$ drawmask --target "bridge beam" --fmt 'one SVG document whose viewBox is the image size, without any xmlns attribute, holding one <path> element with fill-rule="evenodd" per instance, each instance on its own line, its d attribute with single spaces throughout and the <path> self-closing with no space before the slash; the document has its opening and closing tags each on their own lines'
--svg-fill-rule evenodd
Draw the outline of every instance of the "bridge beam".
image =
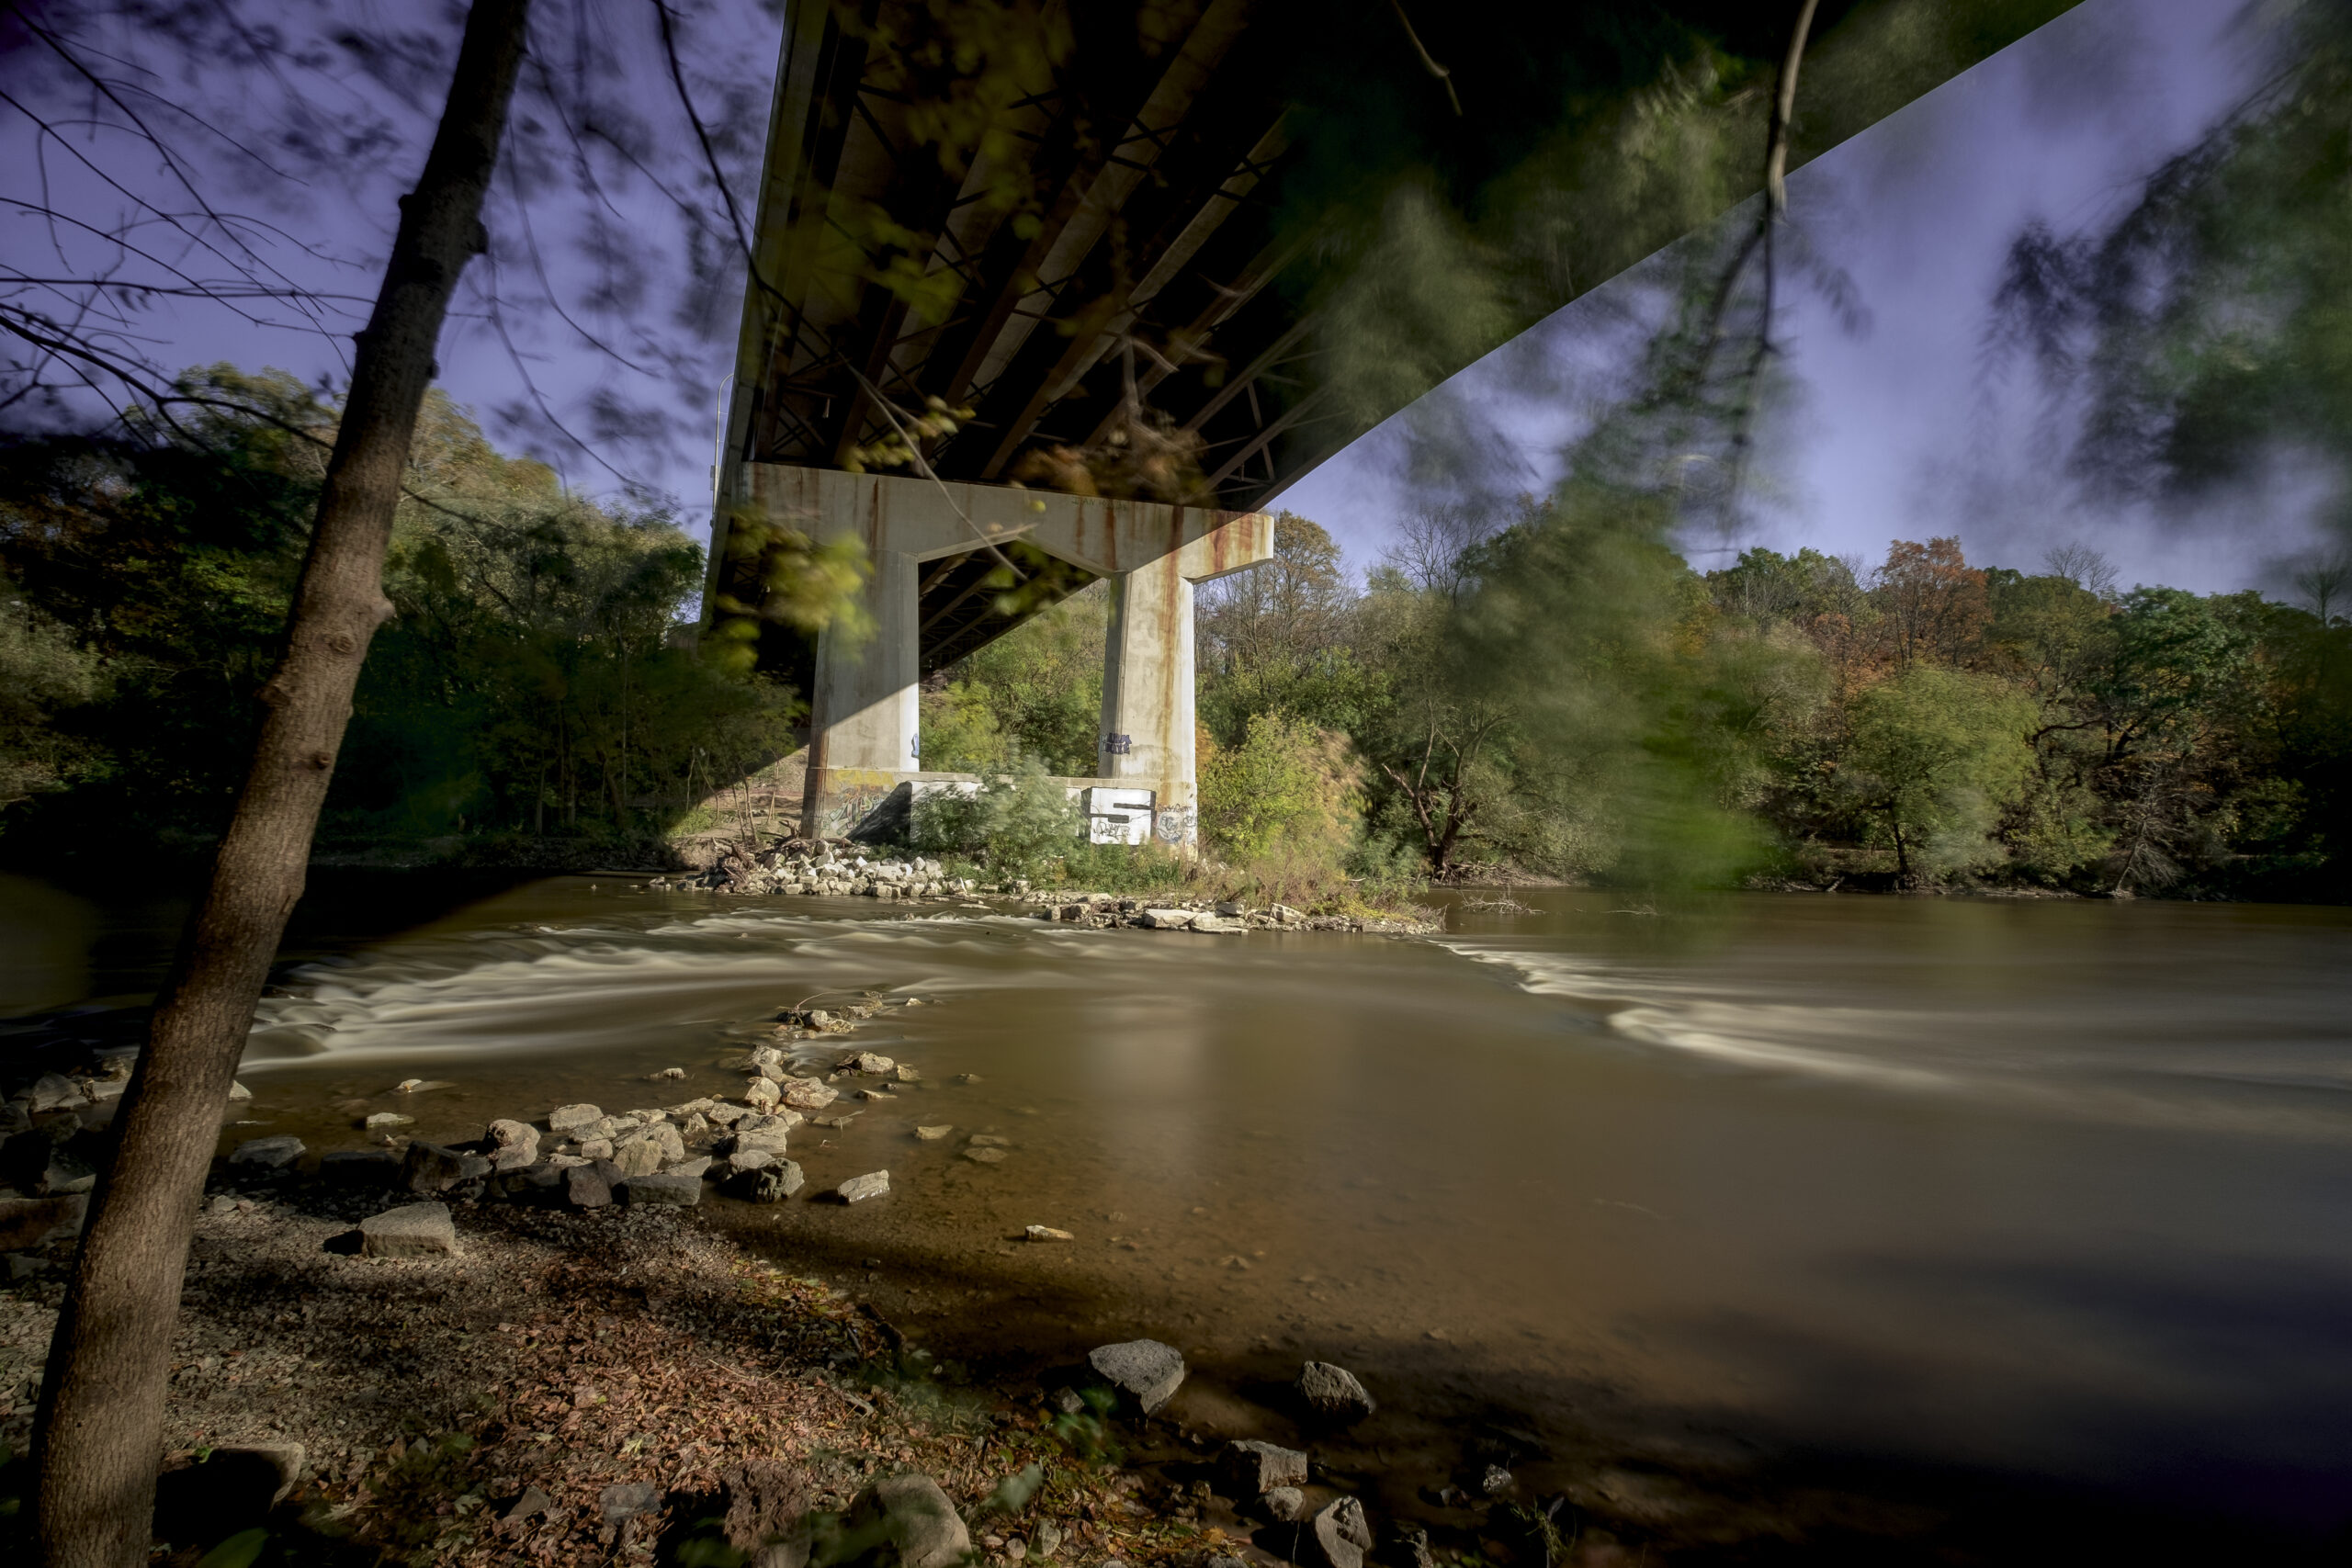
<svg viewBox="0 0 2352 1568">
<path fill-rule="evenodd" d="M 829 627 L 818 640 L 802 832 L 814 836 L 847 805 L 880 797 L 922 771 L 919 698 L 924 622 L 944 606 L 926 604 L 923 564 L 1019 541 L 1111 582 L 1113 612 L 1106 645 L 1099 776 L 1153 792 L 1160 838 L 1189 846 L 1195 839 L 1193 585 L 1271 558 L 1274 526 L 1268 515 L 882 474 L 744 463 L 735 475 L 734 499 L 820 541 L 854 535 L 874 568 L 863 594 L 870 633 Z M 998 636 L 1020 623 L 1008 616 Z"/>
</svg>

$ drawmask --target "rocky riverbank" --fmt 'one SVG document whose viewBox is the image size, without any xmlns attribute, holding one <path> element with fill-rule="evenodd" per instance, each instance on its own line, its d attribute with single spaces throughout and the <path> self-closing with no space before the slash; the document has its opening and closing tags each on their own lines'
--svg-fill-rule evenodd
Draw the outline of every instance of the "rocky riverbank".
<svg viewBox="0 0 2352 1568">
<path fill-rule="evenodd" d="M 877 999 L 784 1009 L 738 1065 L 739 1092 L 617 1113 L 582 1102 L 494 1121 L 463 1145 L 404 1139 L 400 1111 L 357 1118 L 349 1145 L 315 1152 L 289 1134 L 232 1138 L 199 1204 L 174 1369 L 158 1532 L 165 1561 L 188 1564 L 232 1535 L 261 1529 L 290 1561 L 601 1563 L 639 1561 L 1011 1568 L 1031 1558 L 1084 1568 L 1151 1563 L 1361 1568 L 1381 1542 L 1397 1568 L 1432 1568 L 1426 1530 L 1368 1514 L 1352 1475 L 1315 1462 L 1310 1449 L 1216 1434 L 1229 1390 L 1187 1404 L 1185 1353 L 1148 1337 L 1114 1342 L 1042 1377 L 970 1383 L 844 1289 L 755 1260 L 692 1220 L 707 1187 L 763 1202 L 888 1201 L 887 1169 L 810 1192 L 787 1152 L 797 1128 L 837 1124 L 923 1075 L 869 1050 L 809 1066 L 808 1054 L 885 1010 Z M 0 1200 L 12 1284 L 0 1294 L 0 1437 L 24 1452 L 51 1325 L 99 1144 L 124 1076 L 50 1074 L 8 1100 L 0 1157 L 15 1184 Z M 1297 1420 L 1336 1433 L 1374 1415 L 1375 1399 L 1344 1369 L 1310 1362 L 1283 1399 Z M 1004 1139 L 966 1137 L 963 1157 L 1001 1161 Z M 1069 1232 L 1035 1224 L 1019 1240 L 1066 1246 Z M 409 1078 L 389 1094 L 424 1098 L 443 1086 Z"/>
<path fill-rule="evenodd" d="M 2206 1560 L 2312 1561 L 2290 1541 L 2117 1515 L 2075 1497 L 2020 1499 L 1983 1476 L 1928 1484 L 1674 1432 L 1631 1441 L 1577 1435 L 1577 1416 L 1418 1408 L 1397 1369 L 1351 1367 L 1322 1314 L 1279 1366 L 1226 1360 L 1106 1296 L 1089 1303 L 1091 1354 L 1033 1356 L 1000 1325 L 1002 1356 L 952 1366 L 899 1310 L 880 1258 L 736 1244 L 704 1223 L 703 1205 L 792 1204 L 816 1235 L 916 1197 L 865 1161 L 795 1183 L 795 1139 L 893 1100 L 946 1107 L 961 1076 L 854 1049 L 857 1030 L 893 1012 L 880 997 L 781 1007 L 691 1085 L 719 1090 L 643 1111 L 509 1100 L 469 1139 L 408 1140 L 405 1122 L 450 1086 L 388 1081 L 334 1139 L 233 1127 L 199 1204 L 169 1398 L 160 1559 L 187 1565 L 235 1532 L 265 1529 L 286 1562 L 731 1562 L 1067 1568 L 1426 1568 L 1647 1563 L 2171 1562 L 2191 1547 Z M 50 1073 L 6 1102 L 7 1287 L 0 1289 L 0 1440 L 21 1454 L 79 1214 L 122 1075 Z M 1005 1144 L 952 1127 L 953 1112 L 914 1116 L 904 1147 L 981 1175 Z M 1067 1214 L 1002 1226 L 996 1246 L 1038 1258 L 1116 1241 Z M 611 1078 L 606 1103 L 660 1098 L 661 1074 Z"/>
<path fill-rule="evenodd" d="M 1238 901 L 1160 896 L 1134 896 L 1034 886 L 1024 879 L 993 882 L 950 875 L 942 862 L 919 856 L 897 857 L 842 840 L 793 840 L 755 854 L 729 850 L 705 869 L 631 885 L 655 890 L 694 890 L 746 896 L 863 897 L 888 902 L 952 904 L 993 910 L 997 905 L 972 902 L 982 897 L 1008 899 L 1035 917 L 1090 927 L 1227 933 L 1250 931 L 1333 931 L 1425 934 L 1444 929 L 1432 909 L 1381 914 L 1312 914 L 1278 903 L 1254 906 Z"/>
</svg>

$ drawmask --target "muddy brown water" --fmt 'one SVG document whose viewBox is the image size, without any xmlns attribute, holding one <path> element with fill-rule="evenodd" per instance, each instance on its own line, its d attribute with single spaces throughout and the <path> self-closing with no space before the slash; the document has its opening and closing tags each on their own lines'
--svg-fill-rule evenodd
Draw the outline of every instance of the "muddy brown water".
<svg viewBox="0 0 2352 1568">
<path fill-rule="evenodd" d="M 1173 1416 L 1198 1432 L 1295 1434 L 1269 1391 L 1309 1356 L 1357 1370 L 1385 1406 L 1357 1444 L 1406 1511 L 1477 1431 L 1507 1431 L 1528 1485 L 1590 1477 L 1609 1456 L 1726 1471 L 1802 1454 L 2324 1533 L 2352 1514 L 2352 913 L 2305 908 L 1748 895 L 1662 908 L 1589 890 L 1519 890 L 1520 913 L 1453 905 L 1441 938 L 1075 931 L 996 911 L 652 893 L 606 874 L 535 881 L 370 939 L 364 908 L 312 921 L 311 961 L 264 1006 L 244 1071 L 256 1100 L 223 1141 L 292 1130 L 316 1148 L 359 1145 L 358 1116 L 398 1104 L 429 1138 L 478 1136 L 486 1120 L 583 1099 L 617 1110 L 735 1089 L 729 1063 L 782 1007 L 864 990 L 929 1005 L 885 1010 L 853 1038 L 924 1074 L 842 1128 L 795 1134 L 810 1192 L 888 1168 L 892 1192 L 865 1205 L 709 1203 L 718 1223 L 792 1269 L 848 1282 L 926 1349 L 1010 1375 L 1077 1359 L 1090 1344 L 1148 1334 L 1185 1348 L 1196 1372 Z M 136 990 L 139 922 L 33 884 L 9 882 L 0 940 L 16 1003 L 84 987 Z M 114 933 L 100 981 L 70 979 L 95 931 Z M 974 1133 L 1011 1140 L 1001 1164 L 966 1158 Z M 1067 1246 L 1015 1241 L 1029 1224 L 1074 1232 Z M 450 1086 L 396 1100 L 389 1086 L 412 1076 Z M 844 1041 L 798 1047 L 829 1063 Z"/>
</svg>

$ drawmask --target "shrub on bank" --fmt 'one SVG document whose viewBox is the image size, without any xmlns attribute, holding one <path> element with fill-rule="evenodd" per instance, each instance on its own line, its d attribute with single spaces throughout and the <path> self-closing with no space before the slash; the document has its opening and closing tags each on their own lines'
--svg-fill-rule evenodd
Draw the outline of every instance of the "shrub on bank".
<svg viewBox="0 0 2352 1568">
<path fill-rule="evenodd" d="M 1012 773 L 989 779 L 971 794 L 945 791 L 920 797 L 913 805 L 910 832 L 914 849 L 936 854 L 978 853 L 1000 874 L 1037 880 L 1082 836 L 1083 818 L 1064 785 L 1048 774 L 1039 760 L 1028 756 L 1018 761 Z"/>
</svg>

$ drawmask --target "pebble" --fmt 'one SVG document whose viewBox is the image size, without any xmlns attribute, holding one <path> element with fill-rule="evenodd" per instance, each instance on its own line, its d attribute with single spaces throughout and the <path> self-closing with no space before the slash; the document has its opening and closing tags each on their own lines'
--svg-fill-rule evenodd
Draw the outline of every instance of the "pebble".
<svg viewBox="0 0 2352 1568">
<path fill-rule="evenodd" d="M 1074 1235 L 1069 1231 L 1039 1224 L 1028 1224 L 1024 1231 L 1025 1238 L 1031 1243 L 1056 1243 L 1075 1241 Z"/>
</svg>

